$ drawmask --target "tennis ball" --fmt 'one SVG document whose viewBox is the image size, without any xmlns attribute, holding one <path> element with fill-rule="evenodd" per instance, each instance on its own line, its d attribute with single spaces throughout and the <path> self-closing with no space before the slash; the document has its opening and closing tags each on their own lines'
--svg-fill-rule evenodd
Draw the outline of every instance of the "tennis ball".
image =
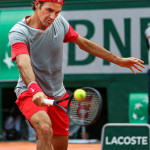
<svg viewBox="0 0 150 150">
<path fill-rule="evenodd" d="M 85 99 L 86 95 L 86 94 L 85 90 L 81 89 L 76 89 L 78 90 L 75 90 L 74 94 L 74 98 L 77 100 L 81 101 Z"/>
</svg>

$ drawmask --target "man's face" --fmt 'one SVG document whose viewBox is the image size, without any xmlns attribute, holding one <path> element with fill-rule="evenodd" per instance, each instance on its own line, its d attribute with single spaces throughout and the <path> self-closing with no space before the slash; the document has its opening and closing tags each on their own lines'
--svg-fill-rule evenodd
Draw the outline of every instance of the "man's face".
<svg viewBox="0 0 150 150">
<path fill-rule="evenodd" d="M 38 18 L 38 22 L 40 26 L 40 23 L 42 27 L 46 28 L 52 24 L 61 11 L 62 7 L 62 5 L 57 3 L 46 2 L 41 6 L 43 7 L 40 7 L 40 3 L 37 2 L 36 6 L 35 4 L 36 10 L 36 11 Z"/>
</svg>

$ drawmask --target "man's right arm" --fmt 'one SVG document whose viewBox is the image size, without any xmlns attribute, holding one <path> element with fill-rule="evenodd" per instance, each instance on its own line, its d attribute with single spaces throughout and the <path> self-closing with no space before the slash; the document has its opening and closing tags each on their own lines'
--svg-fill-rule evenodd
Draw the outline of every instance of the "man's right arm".
<svg viewBox="0 0 150 150">
<path fill-rule="evenodd" d="M 21 54 L 21 55 L 16 56 L 16 63 L 20 73 L 23 80 L 27 87 L 31 82 L 35 81 L 35 75 L 32 68 L 31 63 L 31 61 L 29 55 L 25 54 Z"/>
<path fill-rule="evenodd" d="M 29 55 L 27 54 L 22 54 L 17 56 L 16 57 L 16 63 L 19 70 L 21 76 L 23 80 L 27 87 L 32 83 L 36 81 L 35 79 L 35 75 L 31 65 L 31 60 Z M 46 95 L 41 91 L 38 92 L 33 95 L 33 101 L 36 105 L 41 106 L 45 106 L 44 102 L 44 98 L 46 98 Z"/>
<path fill-rule="evenodd" d="M 28 38 L 25 31 L 26 31 L 25 29 L 22 33 L 23 29 L 19 27 L 21 26 L 18 24 L 14 26 L 9 33 L 9 42 L 11 46 L 11 56 L 13 61 L 16 61 L 17 66 L 19 70 L 21 76 L 26 86 L 28 87 L 29 91 L 33 97 L 33 101 L 36 105 L 41 106 L 45 105 L 44 104 L 43 102 L 45 97 L 46 97 L 42 90 L 35 81 L 36 81 L 35 75 L 33 69 L 31 65 L 31 61 L 28 49 L 28 44 L 27 46 L 28 40 Z"/>
</svg>

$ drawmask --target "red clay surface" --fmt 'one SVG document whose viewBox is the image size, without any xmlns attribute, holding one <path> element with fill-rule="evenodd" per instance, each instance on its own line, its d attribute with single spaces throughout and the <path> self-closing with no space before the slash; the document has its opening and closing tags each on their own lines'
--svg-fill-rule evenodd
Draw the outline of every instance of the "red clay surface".
<svg viewBox="0 0 150 150">
<path fill-rule="evenodd" d="M 0 142 L 0 150 L 36 150 L 36 143 L 24 142 Z M 100 144 L 69 144 L 68 149 L 69 150 L 100 150 Z"/>
</svg>

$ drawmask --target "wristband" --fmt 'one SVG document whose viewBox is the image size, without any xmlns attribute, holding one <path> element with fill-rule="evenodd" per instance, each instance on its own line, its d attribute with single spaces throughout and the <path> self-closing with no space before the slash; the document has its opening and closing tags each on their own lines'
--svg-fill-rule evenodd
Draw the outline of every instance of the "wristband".
<svg viewBox="0 0 150 150">
<path fill-rule="evenodd" d="M 41 91 L 42 92 L 43 92 L 41 88 L 40 88 L 36 82 L 31 82 L 28 86 L 29 93 L 33 96 L 34 94 Z"/>
</svg>

